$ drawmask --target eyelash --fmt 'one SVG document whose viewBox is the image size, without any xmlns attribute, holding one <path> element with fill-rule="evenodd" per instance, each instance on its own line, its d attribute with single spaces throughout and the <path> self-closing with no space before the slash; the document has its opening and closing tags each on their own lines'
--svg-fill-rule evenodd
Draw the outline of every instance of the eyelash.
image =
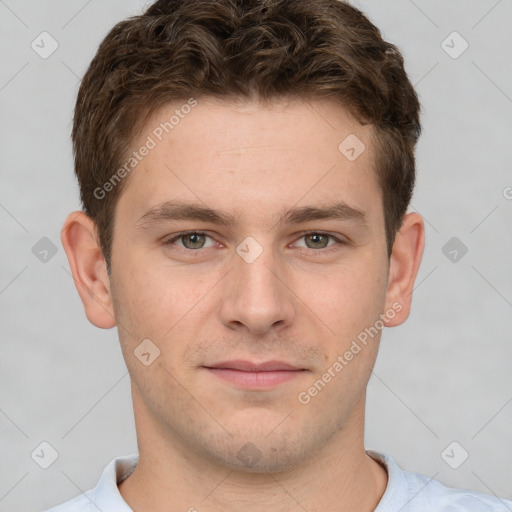
<svg viewBox="0 0 512 512">
<path fill-rule="evenodd" d="M 298 238 L 299 239 L 311 234 L 315 234 L 319 235 L 326 236 L 335 241 L 336 244 L 319 249 L 315 249 L 304 247 L 300 249 L 304 249 L 320 253 L 320 252 L 327 253 L 334 249 L 334 250 L 338 249 L 343 245 L 347 245 L 347 242 L 329 233 L 324 232 L 320 231 L 311 230 L 309 231 L 302 232 Z M 183 237 L 192 234 L 205 235 L 205 236 L 213 239 L 214 238 L 204 232 L 191 230 L 191 231 L 182 232 L 163 242 L 165 246 L 166 245 L 171 245 L 178 240 Z M 190 253 L 197 252 L 206 248 L 194 249 L 189 249 L 185 247 L 178 247 L 181 249 Z"/>
</svg>

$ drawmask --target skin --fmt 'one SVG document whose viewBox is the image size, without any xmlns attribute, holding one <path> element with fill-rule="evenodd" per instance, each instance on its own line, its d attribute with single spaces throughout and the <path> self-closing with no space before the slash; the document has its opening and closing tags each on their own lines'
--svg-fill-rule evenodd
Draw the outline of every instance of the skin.
<svg viewBox="0 0 512 512">
<path fill-rule="evenodd" d="M 112 254 L 112 272 L 109 278 L 91 220 L 84 212 L 71 212 L 62 230 L 62 240 L 88 320 L 100 328 L 118 327 L 121 349 L 130 374 L 140 460 L 135 472 L 118 486 L 123 499 L 137 512 L 178 510 L 221 511 L 373 511 L 386 490 L 387 471 L 364 452 L 365 391 L 378 351 L 380 331 L 307 404 L 299 403 L 298 394 L 308 390 L 366 328 L 399 303 L 401 310 L 383 321 L 387 328 L 403 323 L 409 315 L 412 291 L 424 248 L 424 223 L 417 213 L 406 214 L 389 259 L 386 250 L 382 196 L 375 174 L 371 126 L 360 126 L 346 110 L 326 100 L 282 101 L 269 105 L 200 99 L 197 106 L 132 171 L 117 205 Z M 247 390 L 214 376 L 203 367 L 227 359 L 242 359 L 258 362 L 277 359 L 307 370 L 268 390 Z M 237 223 L 230 227 L 197 220 L 166 221 L 142 227 L 139 220 L 149 208 L 169 200 L 193 202 L 232 214 Z M 366 227 L 353 220 L 312 220 L 299 224 L 276 224 L 282 210 L 303 206 L 323 206 L 340 200 L 366 213 Z M 350 134 L 356 134 L 367 148 L 355 161 L 349 161 L 337 147 Z M 169 119 L 177 105 L 167 106 L 152 117 L 134 145 L 138 149 L 159 123 Z M 143 339 L 151 339 L 161 354 L 147 367 L 133 353 Z M 250 264 L 235 249 L 250 235 L 264 251 Z M 182 238 L 167 246 L 165 242 L 186 229 L 209 235 L 203 239 Z M 337 245 L 335 240 L 302 235 L 306 229 L 333 235 L 346 243 Z M 254 454 L 252 462 L 239 456 L 241 448 Z"/>
</svg>

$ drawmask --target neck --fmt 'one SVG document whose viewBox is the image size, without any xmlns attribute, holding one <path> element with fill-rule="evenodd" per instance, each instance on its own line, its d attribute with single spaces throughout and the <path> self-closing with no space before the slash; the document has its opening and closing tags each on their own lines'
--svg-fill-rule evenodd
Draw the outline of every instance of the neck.
<svg viewBox="0 0 512 512">
<path fill-rule="evenodd" d="M 381 465 L 366 454 L 363 441 L 364 421 L 364 398 L 346 423 L 314 456 L 291 468 L 277 472 L 254 473 L 222 467 L 198 453 L 186 449 L 174 435 L 168 433 L 147 414 L 142 414 L 143 405 L 133 396 L 139 447 L 139 461 L 134 472 L 119 485 L 119 490 L 126 503 L 136 512 L 162 512 L 170 510 L 221 512 L 239 511 L 256 512 L 265 511 L 288 512 L 300 510 L 326 510 L 370 512 L 374 511 L 384 492 L 387 484 L 387 472 Z"/>
</svg>

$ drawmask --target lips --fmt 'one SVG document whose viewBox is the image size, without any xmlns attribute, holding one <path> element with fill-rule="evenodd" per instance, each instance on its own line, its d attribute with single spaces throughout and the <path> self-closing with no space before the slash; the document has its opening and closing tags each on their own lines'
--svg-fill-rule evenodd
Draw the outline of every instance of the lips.
<svg viewBox="0 0 512 512">
<path fill-rule="evenodd" d="M 226 361 L 206 366 L 207 368 L 228 369 L 238 370 L 248 372 L 259 372 L 282 371 L 294 371 L 303 370 L 303 369 L 281 361 L 273 360 L 260 363 L 254 363 L 242 360 L 234 360 L 232 361 Z"/>
<path fill-rule="evenodd" d="M 268 390 L 286 382 L 290 381 L 307 372 L 307 370 L 281 361 L 274 360 L 257 363 L 241 360 L 233 360 L 216 363 L 210 366 L 203 366 L 209 373 L 232 385 L 243 388 L 247 390 L 259 391 Z"/>
</svg>

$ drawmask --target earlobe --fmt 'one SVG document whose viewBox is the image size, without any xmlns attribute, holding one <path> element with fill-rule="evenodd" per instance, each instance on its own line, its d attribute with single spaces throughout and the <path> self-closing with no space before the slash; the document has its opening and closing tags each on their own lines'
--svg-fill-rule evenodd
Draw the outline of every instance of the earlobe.
<svg viewBox="0 0 512 512">
<path fill-rule="evenodd" d="M 83 211 L 75 211 L 68 216 L 61 231 L 61 241 L 66 253 L 76 287 L 82 301 L 88 320 L 97 327 L 108 329 L 116 326 L 110 290 L 110 281 L 106 269 L 106 265 L 97 240 L 94 221 Z"/>
<path fill-rule="evenodd" d="M 422 217 L 417 213 L 413 212 L 405 215 L 402 226 L 396 236 L 390 260 L 388 280 L 388 287 L 386 295 L 386 311 L 395 310 L 394 318 L 388 317 L 384 319 L 385 326 L 390 327 L 402 324 L 409 316 L 412 298 L 412 292 L 423 254 L 425 240 L 424 223 Z"/>
</svg>

